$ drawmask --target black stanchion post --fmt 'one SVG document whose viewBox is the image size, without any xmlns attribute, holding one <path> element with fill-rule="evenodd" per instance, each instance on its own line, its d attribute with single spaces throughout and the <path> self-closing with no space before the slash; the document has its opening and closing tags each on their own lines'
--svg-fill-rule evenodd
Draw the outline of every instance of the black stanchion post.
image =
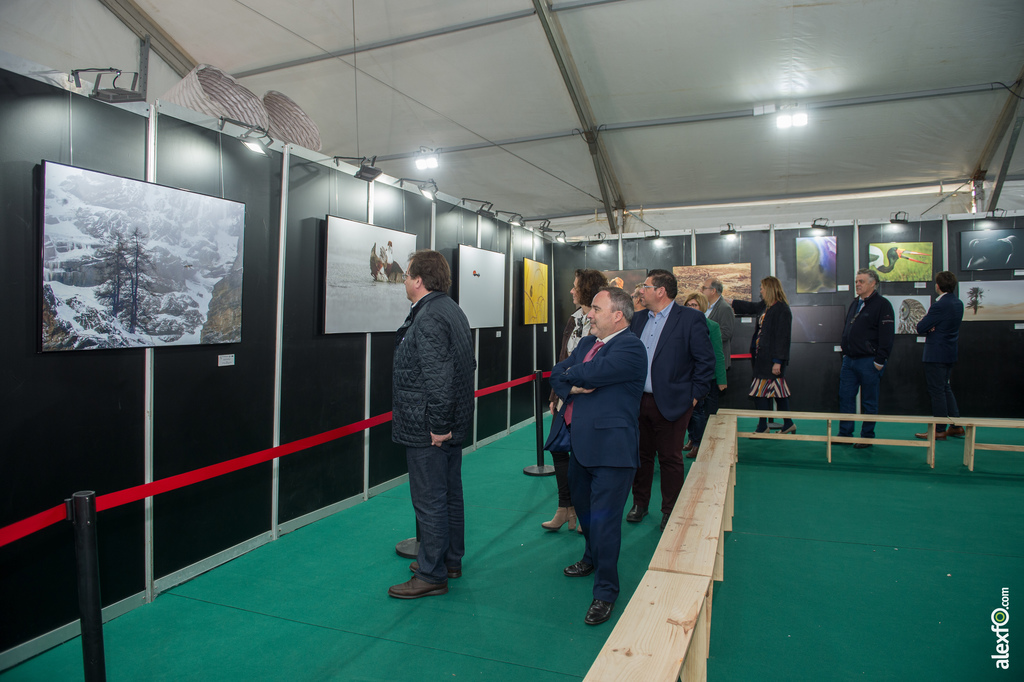
<svg viewBox="0 0 1024 682">
<path fill-rule="evenodd" d="M 554 466 L 544 464 L 544 425 L 543 416 L 545 411 L 542 390 L 543 371 L 537 369 L 534 374 L 536 435 L 537 464 L 525 467 L 524 474 L 534 476 L 548 476 L 554 474 Z"/>
<path fill-rule="evenodd" d="M 68 518 L 73 522 L 76 554 L 76 566 L 81 628 L 84 674 L 85 682 L 102 682 L 106 680 L 102 624 L 98 548 L 97 541 L 95 491 L 81 491 L 75 493 L 69 501 Z"/>
</svg>

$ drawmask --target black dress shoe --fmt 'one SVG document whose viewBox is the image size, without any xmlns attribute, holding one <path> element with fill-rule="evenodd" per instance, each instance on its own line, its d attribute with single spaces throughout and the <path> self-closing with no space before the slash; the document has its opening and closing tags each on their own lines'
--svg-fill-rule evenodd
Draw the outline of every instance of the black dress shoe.
<svg viewBox="0 0 1024 682">
<path fill-rule="evenodd" d="M 872 444 L 860 442 L 856 443 L 852 446 L 856 449 L 864 449 L 872 447 Z"/>
<path fill-rule="evenodd" d="M 670 517 L 670 513 L 664 513 L 660 526 L 660 530 L 663 531 L 665 530 Z"/>
<path fill-rule="evenodd" d="M 632 523 L 639 523 L 648 513 L 647 507 L 642 507 L 636 504 L 635 504 L 628 513 L 626 519 L 627 522 Z"/>
<path fill-rule="evenodd" d="M 565 568 L 562 573 L 568 577 L 584 577 L 590 575 L 594 570 L 594 566 L 586 563 L 581 560 Z"/>
<path fill-rule="evenodd" d="M 594 599 L 584 619 L 585 624 L 590 625 L 597 625 L 606 622 L 610 617 L 614 606 L 614 602 L 608 602 L 598 599 Z"/>
</svg>

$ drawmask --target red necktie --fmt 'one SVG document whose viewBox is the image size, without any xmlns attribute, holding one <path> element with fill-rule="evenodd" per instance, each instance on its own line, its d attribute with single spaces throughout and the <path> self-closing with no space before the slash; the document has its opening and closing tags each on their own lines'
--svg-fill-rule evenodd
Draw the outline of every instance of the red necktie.
<svg viewBox="0 0 1024 682">
<path fill-rule="evenodd" d="M 583 363 L 591 361 L 599 349 L 604 345 L 603 341 L 598 340 L 588 352 L 584 358 Z M 564 418 L 565 422 L 567 425 L 571 424 L 572 415 L 574 402 L 570 402 L 566 410 Z"/>
</svg>

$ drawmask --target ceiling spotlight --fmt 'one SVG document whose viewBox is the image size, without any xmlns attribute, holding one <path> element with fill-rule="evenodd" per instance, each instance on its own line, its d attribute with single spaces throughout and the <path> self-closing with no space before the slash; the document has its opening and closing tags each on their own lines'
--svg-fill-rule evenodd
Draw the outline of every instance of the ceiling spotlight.
<svg viewBox="0 0 1024 682">
<path fill-rule="evenodd" d="M 792 127 L 802 127 L 807 125 L 808 121 L 808 115 L 805 111 L 801 110 L 795 105 L 784 105 L 779 107 L 781 112 L 776 119 L 778 129 L 786 129 Z"/>
<path fill-rule="evenodd" d="M 566 243 L 566 235 L 564 231 L 560 230 L 555 233 L 556 235 L 555 239 L 560 243 Z"/>
<path fill-rule="evenodd" d="M 265 146 L 259 138 L 254 138 L 244 137 L 240 140 L 242 144 L 255 153 L 263 155 L 267 155 Z"/>
<path fill-rule="evenodd" d="M 439 157 L 437 151 L 422 146 L 419 153 L 415 157 L 415 165 L 418 170 L 425 170 L 438 168 L 439 162 Z"/>
<path fill-rule="evenodd" d="M 793 123 L 792 120 L 792 116 L 787 114 L 780 114 L 777 118 L 777 127 L 780 129 L 786 129 L 792 127 Z"/>
<path fill-rule="evenodd" d="M 644 230 L 644 239 L 649 240 L 660 240 L 660 231 L 657 229 L 652 227 Z"/>
<path fill-rule="evenodd" d="M 792 115 L 792 123 L 794 127 L 799 127 L 806 126 L 808 122 L 808 116 L 806 112 L 799 112 Z"/>
<path fill-rule="evenodd" d="M 720 235 L 731 241 L 736 239 L 738 234 L 734 227 L 732 223 L 727 223 L 727 226 L 720 231 Z"/>
<path fill-rule="evenodd" d="M 817 218 L 812 221 L 811 229 L 814 234 L 818 235 L 822 235 L 826 233 L 827 223 L 828 225 L 828 220 L 823 218 Z"/>
<path fill-rule="evenodd" d="M 890 222 L 892 224 L 909 224 L 909 216 L 908 212 L 904 211 L 897 211 L 891 215 Z"/>
</svg>

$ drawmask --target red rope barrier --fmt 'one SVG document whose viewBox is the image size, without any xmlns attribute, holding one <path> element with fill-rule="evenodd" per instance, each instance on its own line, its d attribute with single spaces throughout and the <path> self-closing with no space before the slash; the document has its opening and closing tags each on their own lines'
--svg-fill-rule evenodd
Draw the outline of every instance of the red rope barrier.
<svg viewBox="0 0 1024 682">
<path fill-rule="evenodd" d="M 392 419 L 392 412 L 388 412 L 361 421 L 275 447 L 256 452 L 223 462 L 108 494 L 96 497 L 96 511 L 102 511 L 191 485 L 329 442 L 387 422 Z M 0 547 L 4 546 L 66 519 L 64 503 L 0 529 Z M 534 381 L 535 376 L 531 374 L 511 381 L 478 390 L 473 395 L 479 397 Z M 551 376 L 548 372 L 543 374 L 545 378 Z"/>
</svg>

